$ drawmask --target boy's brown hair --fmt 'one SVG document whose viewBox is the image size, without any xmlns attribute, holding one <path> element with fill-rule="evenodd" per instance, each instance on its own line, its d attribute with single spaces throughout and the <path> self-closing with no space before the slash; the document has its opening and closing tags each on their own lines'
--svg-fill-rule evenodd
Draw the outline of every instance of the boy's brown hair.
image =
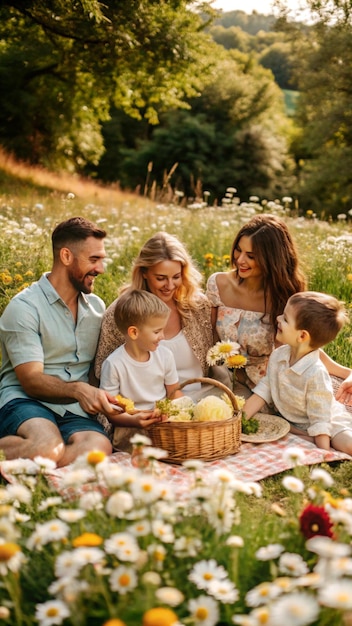
<svg viewBox="0 0 352 626">
<path fill-rule="evenodd" d="M 335 339 L 338 333 L 349 320 L 344 304 L 331 295 L 313 291 L 297 292 L 289 298 L 288 304 L 294 308 L 295 324 L 297 330 L 306 330 L 310 336 L 310 346 L 315 349 L 322 347 Z"/>
<path fill-rule="evenodd" d="M 140 327 L 147 322 L 149 318 L 156 317 L 167 317 L 170 312 L 169 307 L 160 299 L 155 295 L 144 290 L 126 289 L 118 298 L 114 310 L 114 316 L 115 322 L 119 330 L 125 335 L 130 326 Z"/>
</svg>

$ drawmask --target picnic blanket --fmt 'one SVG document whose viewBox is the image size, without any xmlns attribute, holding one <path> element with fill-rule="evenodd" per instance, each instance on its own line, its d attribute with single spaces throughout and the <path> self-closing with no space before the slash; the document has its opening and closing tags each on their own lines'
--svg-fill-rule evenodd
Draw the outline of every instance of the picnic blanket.
<svg viewBox="0 0 352 626">
<path fill-rule="evenodd" d="M 317 448 L 314 444 L 290 433 L 283 438 L 273 442 L 260 444 L 242 443 L 239 453 L 215 461 L 205 462 L 201 472 L 205 480 L 216 470 L 223 468 L 232 472 L 237 479 L 251 482 L 255 482 L 293 468 L 293 462 L 286 458 L 285 451 L 291 447 L 298 447 L 304 454 L 302 465 L 311 465 L 323 463 L 330 463 L 335 461 L 352 460 L 349 455 L 335 451 L 327 451 Z M 163 480 L 167 480 L 174 484 L 176 493 L 181 494 L 188 490 L 192 478 L 187 470 L 181 465 L 176 465 L 163 462 L 156 462 Z M 66 472 L 70 471 L 70 466 L 53 470 L 48 479 L 52 487 L 66 497 L 70 497 L 70 493 L 63 488 L 63 478 Z M 131 457 L 129 453 L 117 450 L 111 457 L 111 461 L 127 468 L 131 466 Z"/>
</svg>

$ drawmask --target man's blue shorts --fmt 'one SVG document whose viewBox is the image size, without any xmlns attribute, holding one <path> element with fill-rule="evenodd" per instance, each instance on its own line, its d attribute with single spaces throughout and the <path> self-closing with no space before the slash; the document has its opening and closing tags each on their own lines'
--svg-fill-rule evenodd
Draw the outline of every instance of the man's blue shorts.
<svg viewBox="0 0 352 626">
<path fill-rule="evenodd" d="M 4 405 L 0 410 L 0 438 L 10 435 L 15 435 L 22 423 L 32 418 L 43 418 L 49 420 L 57 426 L 66 445 L 70 436 L 77 432 L 88 431 L 93 431 L 101 433 L 108 437 L 104 430 L 104 428 L 94 417 L 88 418 L 76 415 L 68 411 L 62 417 L 38 401 L 30 399 L 20 398 L 12 400 Z"/>
</svg>

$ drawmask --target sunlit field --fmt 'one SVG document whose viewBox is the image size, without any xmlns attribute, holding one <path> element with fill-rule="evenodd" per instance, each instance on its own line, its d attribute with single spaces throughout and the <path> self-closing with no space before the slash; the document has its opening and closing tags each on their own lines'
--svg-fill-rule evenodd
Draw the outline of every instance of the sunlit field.
<svg viewBox="0 0 352 626">
<path fill-rule="evenodd" d="M 220 468 L 210 485 L 202 481 L 201 465 L 190 463 L 189 471 L 194 482 L 182 501 L 156 468 L 157 450 L 149 449 L 149 471 L 120 467 L 93 451 L 71 468 L 63 479 L 63 493 L 56 492 L 44 477 L 53 467 L 45 458 L 31 462 L 15 461 L 5 467 L 17 482 L 0 486 L 0 623 L 12 626 L 226 626 L 237 624 L 244 626 L 347 626 L 351 624 L 352 598 L 352 498 L 350 461 L 314 468 L 301 466 L 297 451 L 292 450 L 292 458 L 297 464 L 293 471 L 256 483 L 242 483 Z M 228 268 L 232 241 L 239 227 L 257 212 L 271 212 L 284 217 L 295 240 L 310 288 L 331 293 L 351 306 L 352 264 L 352 232 L 348 214 L 333 223 L 319 221 L 310 213 L 300 216 L 290 200 L 237 199 L 235 190 L 225 190 L 222 207 L 207 206 L 206 195 L 187 204 L 177 196 L 158 202 L 117 191 L 64 184 L 53 191 L 47 180 L 42 182 L 42 190 L 6 180 L 0 200 L 0 313 L 13 296 L 51 267 L 51 232 L 58 222 L 75 215 L 84 215 L 107 230 L 105 274 L 96 279 L 95 290 L 108 304 L 115 298 L 120 286 L 128 280 L 132 261 L 143 243 L 159 229 L 174 234 L 184 242 L 206 280 L 211 273 Z M 347 326 L 326 351 L 341 364 L 352 366 L 351 326 Z"/>
<path fill-rule="evenodd" d="M 132 261 L 145 241 L 158 230 L 167 231 L 177 236 L 185 244 L 204 276 L 204 282 L 211 273 L 228 268 L 232 241 L 240 226 L 257 212 L 271 212 L 284 217 L 297 244 L 302 265 L 309 279 L 309 288 L 333 294 L 350 306 L 352 281 L 352 229 L 348 214 L 335 223 L 318 221 L 313 215 L 296 216 L 290 201 L 241 201 L 233 191 L 225 192 L 222 207 L 209 207 L 204 199 L 199 199 L 182 207 L 177 196 L 166 202 L 155 203 L 147 199 L 111 190 L 98 190 L 91 198 L 81 197 L 72 191 L 39 194 L 34 190 L 18 197 L 10 193 L 0 197 L 1 242 L 0 247 L 0 312 L 5 307 L 11 297 L 50 268 L 51 260 L 50 235 L 57 223 L 71 216 L 82 215 L 98 223 L 107 230 L 106 248 L 107 254 L 105 274 L 96 280 L 95 292 L 105 300 L 107 305 L 115 298 L 119 288 L 128 279 Z M 346 327 L 334 343 L 327 347 L 327 352 L 345 365 L 352 366 L 351 329 Z"/>
</svg>

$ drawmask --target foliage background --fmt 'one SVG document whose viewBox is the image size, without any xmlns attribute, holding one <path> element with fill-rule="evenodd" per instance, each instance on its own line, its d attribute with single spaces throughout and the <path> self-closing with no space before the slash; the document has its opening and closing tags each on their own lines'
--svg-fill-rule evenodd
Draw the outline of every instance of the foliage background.
<svg viewBox="0 0 352 626">
<path fill-rule="evenodd" d="M 312 13 L 308 24 L 287 14 L 284 0 L 278 0 L 275 15 L 265 16 L 235 11 L 219 15 L 208 2 L 177 0 L 168 1 L 110 0 L 101 5 L 97 0 L 4 0 L 0 8 L 0 145 L 21 159 L 59 171 L 77 172 L 154 198 L 167 183 L 187 199 L 201 197 L 201 191 L 209 191 L 211 202 L 220 203 L 224 188 L 235 183 L 242 201 L 253 194 L 273 198 L 291 194 L 302 211 L 311 210 L 324 218 L 348 212 L 352 207 L 351 170 L 351 3 L 305 0 L 304 4 Z"/>
</svg>

